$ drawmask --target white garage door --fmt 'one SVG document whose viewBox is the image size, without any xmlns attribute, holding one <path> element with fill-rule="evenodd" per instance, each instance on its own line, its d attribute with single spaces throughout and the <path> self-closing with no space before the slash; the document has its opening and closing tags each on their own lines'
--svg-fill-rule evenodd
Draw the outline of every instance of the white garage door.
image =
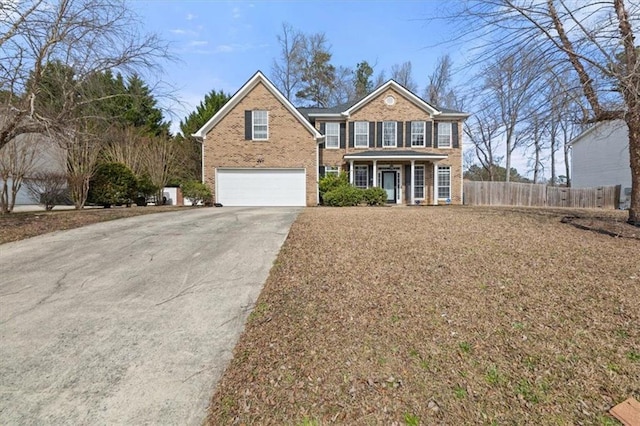
<svg viewBox="0 0 640 426">
<path fill-rule="evenodd" d="M 306 182 L 304 169 L 217 169 L 216 201 L 226 206 L 306 206 Z"/>
</svg>

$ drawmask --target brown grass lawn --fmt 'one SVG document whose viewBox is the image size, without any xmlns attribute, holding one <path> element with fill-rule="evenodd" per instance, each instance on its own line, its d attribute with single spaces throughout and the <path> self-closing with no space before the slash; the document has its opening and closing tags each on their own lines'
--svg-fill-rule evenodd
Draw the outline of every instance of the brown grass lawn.
<svg viewBox="0 0 640 426">
<path fill-rule="evenodd" d="M 208 420 L 212 425 L 237 424 L 273 425 L 378 424 L 618 424 L 606 413 L 614 405 L 631 396 L 640 398 L 640 237 L 632 227 L 625 228 L 629 238 L 617 238 L 559 222 L 567 210 L 449 207 L 307 209 L 299 216 L 286 241 L 213 398 Z M 583 223 L 593 216 L 604 214 L 622 228 L 623 212 L 581 211 Z"/>
<path fill-rule="evenodd" d="M 183 207 L 165 206 L 149 206 L 145 207 L 115 207 L 108 209 L 63 210 L 27 212 L 16 212 L 8 214 L 0 215 L 0 244 L 20 240 L 55 231 L 76 228 L 94 223 L 147 214 L 171 211 L 176 211 Z"/>
</svg>

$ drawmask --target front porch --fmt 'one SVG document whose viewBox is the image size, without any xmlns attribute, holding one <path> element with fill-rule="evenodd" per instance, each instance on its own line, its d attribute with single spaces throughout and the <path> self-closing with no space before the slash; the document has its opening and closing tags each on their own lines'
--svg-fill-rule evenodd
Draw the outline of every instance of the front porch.
<svg viewBox="0 0 640 426">
<path fill-rule="evenodd" d="M 413 205 L 418 204 L 425 204 L 438 205 L 438 201 L 443 198 L 447 199 L 450 197 L 442 197 L 446 191 L 444 187 L 439 187 L 439 179 L 438 162 L 447 158 L 447 155 L 439 154 L 422 153 L 414 151 L 367 151 L 351 154 L 345 154 L 344 159 L 348 165 L 350 183 L 359 188 L 378 187 L 384 188 L 388 195 L 388 203 Z M 450 178 L 447 191 L 450 191 Z"/>
</svg>

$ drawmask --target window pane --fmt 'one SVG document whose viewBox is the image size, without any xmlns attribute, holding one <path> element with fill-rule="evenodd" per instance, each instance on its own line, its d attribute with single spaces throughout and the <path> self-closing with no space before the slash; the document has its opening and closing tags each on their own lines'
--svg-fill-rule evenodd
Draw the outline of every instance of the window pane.
<svg viewBox="0 0 640 426">
<path fill-rule="evenodd" d="M 364 165 L 365 166 L 355 166 L 355 170 L 354 183 L 356 187 L 361 188 L 368 188 L 368 166 Z"/>
<path fill-rule="evenodd" d="M 339 148 L 339 123 L 326 123 L 325 129 L 326 141 L 326 148 Z"/>
<path fill-rule="evenodd" d="M 425 121 L 415 121 L 411 123 L 411 146 L 424 146 L 425 134 Z"/>
<path fill-rule="evenodd" d="M 415 166 L 415 174 L 414 181 L 415 185 L 414 190 L 414 198 L 419 199 L 424 199 L 424 166 Z"/>
<path fill-rule="evenodd" d="M 438 148 L 442 147 L 444 148 L 451 147 L 451 123 L 438 123 Z"/>
<path fill-rule="evenodd" d="M 253 112 L 253 139 L 268 139 L 268 111 L 258 110 Z"/>
<path fill-rule="evenodd" d="M 368 147 L 368 141 L 369 137 L 368 132 L 369 125 L 368 122 L 355 122 L 354 128 L 355 138 L 355 147 Z"/>
<path fill-rule="evenodd" d="M 450 199 L 450 193 L 451 195 L 450 186 L 450 166 L 443 166 L 438 168 L 438 198 Z"/>
<path fill-rule="evenodd" d="M 337 166 L 325 166 L 325 176 L 328 175 L 338 175 L 339 173 L 339 167 Z"/>
<path fill-rule="evenodd" d="M 396 122 L 383 122 L 383 147 L 396 147 Z"/>
</svg>

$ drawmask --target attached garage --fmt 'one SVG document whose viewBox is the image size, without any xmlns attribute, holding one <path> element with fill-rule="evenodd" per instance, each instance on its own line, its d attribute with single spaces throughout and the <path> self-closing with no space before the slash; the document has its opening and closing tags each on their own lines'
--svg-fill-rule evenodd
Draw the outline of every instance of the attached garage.
<svg viewBox="0 0 640 426">
<path fill-rule="evenodd" d="M 243 169 L 217 168 L 216 173 L 216 201 L 226 206 L 306 206 L 306 175 L 304 169 Z"/>
</svg>

